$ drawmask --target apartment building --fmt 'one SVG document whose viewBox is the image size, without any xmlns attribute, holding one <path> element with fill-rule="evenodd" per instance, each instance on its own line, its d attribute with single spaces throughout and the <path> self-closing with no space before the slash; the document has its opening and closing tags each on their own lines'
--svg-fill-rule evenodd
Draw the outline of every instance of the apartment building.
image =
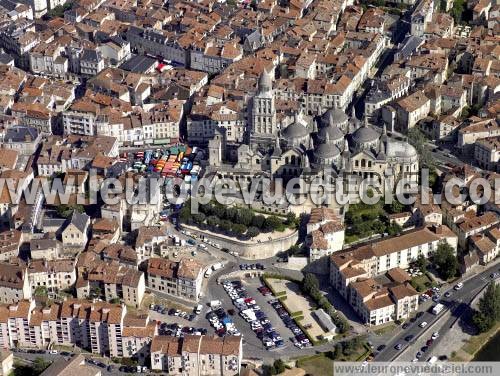
<svg viewBox="0 0 500 376">
<path fill-rule="evenodd" d="M 144 365 L 150 354 L 150 348 L 152 340 L 158 333 L 158 328 L 156 322 L 149 319 L 149 316 L 138 316 L 128 313 L 124 319 L 124 326 L 122 334 L 123 350 L 123 356 L 129 358 L 133 356 L 138 359 L 139 364 Z"/>
<path fill-rule="evenodd" d="M 136 51 L 140 54 L 149 54 L 156 57 L 158 55 L 165 59 L 184 66 L 188 66 L 188 53 L 177 41 L 175 35 L 169 35 L 160 30 L 156 30 L 152 28 L 148 28 L 144 29 L 133 26 L 127 29 L 127 39 L 130 43 L 130 47 L 132 51 Z"/>
<path fill-rule="evenodd" d="M 498 120 L 494 119 L 487 119 L 473 118 L 471 123 L 459 129 L 458 134 L 457 146 L 461 148 L 466 152 L 469 148 L 473 148 L 474 143 L 479 139 L 481 139 L 500 136 L 500 124 Z"/>
<path fill-rule="evenodd" d="M 24 299 L 31 299 L 31 290 L 29 282 L 28 273 L 26 266 L 17 265 L 13 265 L 5 263 L 0 263 L 0 303 L 5 303 L 7 304 L 17 302 Z"/>
<path fill-rule="evenodd" d="M 477 140 L 474 145 L 474 157 L 476 162 L 481 168 L 496 172 L 500 172 L 500 136 L 496 136 Z"/>
<path fill-rule="evenodd" d="M 97 354 L 114 357 L 123 357 L 122 337 L 123 323 L 127 307 L 103 302 L 92 302 L 75 299 L 69 299 L 61 303 L 55 303 L 47 307 L 35 307 L 35 302 L 25 300 L 14 304 L 0 306 L 0 342 L 5 347 L 44 347 L 51 343 L 59 345 L 71 346 L 75 345 Z"/>
<path fill-rule="evenodd" d="M 395 106 L 397 110 L 397 117 L 396 124 L 397 128 L 406 131 L 414 127 L 416 123 L 428 115 L 430 110 L 430 101 L 422 91 L 418 91 L 408 96 L 402 98 L 395 103 Z"/>
<path fill-rule="evenodd" d="M 342 249 L 344 244 L 345 227 L 342 222 L 341 218 L 335 214 L 334 210 L 327 208 L 313 208 L 311 211 L 309 220 L 307 224 L 307 234 L 306 243 L 310 249 L 309 260 L 310 262 L 319 260 L 323 257 L 331 254 Z"/>
<path fill-rule="evenodd" d="M 463 216 L 455 222 L 452 226 L 453 231 L 458 235 L 458 244 L 462 249 L 466 249 L 468 240 L 468 238 L 474 235 L 479 234 L 492 227 L 500 223 L 500 216 L 494 212 L 490 211 L 484 213 L 484 214 L 477 216 L 474 211 L 469 211 Z"/>
<path fill-rule="evenodd" d="M 418 228 L 387 239 L 382 239 L 369 244 L 358 246 L 351 249 L 333 253 L 330 257 L 330 282 L 353 307 L 364 320 L 371 325 L 376 325 L 408 316 L 419 304 L 415 301 L 419 296 L 407 282 L 411 279 L 404 270 L 420 255 L 427 258 L 436 250 L 439 244 L 446 242 L 456 251 L 457 247 L 457 236 L 447 227 L 443 225 L 433 225 L 431 226 Z M 377 281 L 384 273 L 394 283 L 388 284 L 383 281 Z"/>
<path fill-rule="evenodd" d="M 50 292 L 56 292 L 73 286 L 76 280 L 75 264 L 73 260 L 67 259 L 50 260 L 42 259 L 30 262 L 28 266 L 28 277 L 32 292 L 33 294 L 38 287 L 45 287 Z"/>
<path fill-rule="evenodd" d="M 192 259 L 182 259 L 178 262 L 168 260 L 159 258 L 150 258 L 147 263 L 147 285 L 150 289 L 176 296 L 189 300 L 197 301 L 201 292 L 203 265 Z"/>
<path fill-rule="evenodd" d="M 350 304 L 360 316 L 364 322 L 370 325 L 378 325 L 397 320 L 403 320 L 409 318 L 410 314 L 418 309 L 418 298 L 419 294 L 409 283 L 409 275 L 408 279 L 402 283 L 391 286 L 383 285 L 372 278 L 370 278 L 351 283 L 350 288 Z M 399 270 L 400 274 L 405 271 Z"/>
<path fill-rule="evenodd" d="M 68 110 L 64 111 L 62 116 L 64 133 L 67 135 L 72 134 L 77 134 L 91 136 L 96 135 L 96 120 L 99 113 L 100 113 L 99 106 L 93 103 L 86 101 L 77 101 L 72 104 Z"/>
<path fill-rule="evenodd" d="M 9 261 L 12 258 L 17 258 L 19 254 L 20 244 L 21 246 L 21 232 L 17 230 L 9 230 L 0 232 L 0 261 L 3 262 Z"/>
<path fill-rule="evenodd" d="M 62 232 L 62 241 L 64 249 L 71 249 L 82 250 L 87 243 L 88 239 L 88 232 L 90 221 L 90 217 L 85 214 L 86 213 L 81 213 L 74 209 L 72 216 L 70 218 L 68 223 Z"/>
<path fill-rule="evenodd" d="M 500 249 L 500 230 L 497 226 L 497 228 L 493 228 L 483 233 L 471 236 L 469 239 L 469 249 L 477 254 L 479 261 L 482 265 L 486 265 L 497 257 L 499 253 Z"/>
<path fill-rule="evenodd" d="M 370 89 L 365 100 L 365 112 L 366 116 L 375 116 L 380 108 L 387 103 L 407 95 L 411 81 L 407 76 L 399 75 L 387 80 L 376 80 Z"/>
<path fill-rule="evenodd" d="M 168 372 L 169 375 L 182 375 L 186 374 L 195 375 L 230 375 L 239 374 L 241 369 L 242 349 L 242 336 L 227 336 L 223 338 L 212 336 L 198 336 L 186 335 L 182 338 L 168 336 L 155 336 L 151 344 L 151 368 L 154 370 Z"/>
<path fill-rule="evenodd" d="M 167 242 L 169 238 L 168 234 L 169 232 L 167 227 L 147 227 L 143 226 L 138 229 L 135 245 L 135 249 L 140 263 L 146 259 L 150 258 L 157 252 L 159 253 L 160 244 Z"/>
<path fill-rule="evenodd" d="M 139 307 L 144 296 L 145 290 L 145 280 L 143 272 L 133 268 L 124 265 L 120 265 L 117 261 L 95 261 L 93 265 L 89 265 L 88 270 L 78 275 L 78 280 L 76 285 L 77 297 L 81 299 L 88 298 L 103 298 L 107 301 L 111 301 L 117 299 L 122 299 L 124 303 L 130 306 Z"/>
</svg>

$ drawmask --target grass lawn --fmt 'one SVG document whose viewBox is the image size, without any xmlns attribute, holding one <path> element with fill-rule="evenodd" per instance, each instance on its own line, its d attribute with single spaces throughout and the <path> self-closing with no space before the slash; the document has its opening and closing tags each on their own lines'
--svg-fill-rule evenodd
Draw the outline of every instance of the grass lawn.
<svg viewBox="0 0 500 376">
<path fill-rule="evenodd" d="M 327 357 L 323 354 L 319 354 L 318 356 L 308 357 L 302 360 L 299 359 L 297 362 L 297 366 L 305 370 L 307 374 L 314 375 L 333 375 L 333 360 Z"/>
<path fill-rule="evenodd" d="M 391 332 L 398 326 L 393 322 L 392 322 L 385 325 L 374 330 L 373 329 L 374 334 L 381 336 Z"/>
<path fill-rule="evenodd" d="M 423 292 L 432 287 L 433 282 L 424 272 L 424 274 L 412 278 L 411 283 L 412 286 L 419 292 Z"/>
<path fill-rule="evenodd" d="M 462 350 L 469 354 L 473 356 L 488 342 L 490 338 L 494 336 L 500 329 L 500 323 L 497 323 L 492 329 L 487 332 L 479 334 L 480 335 L 471 336 L 467 342 L 462 348 Z"/>
</svg>

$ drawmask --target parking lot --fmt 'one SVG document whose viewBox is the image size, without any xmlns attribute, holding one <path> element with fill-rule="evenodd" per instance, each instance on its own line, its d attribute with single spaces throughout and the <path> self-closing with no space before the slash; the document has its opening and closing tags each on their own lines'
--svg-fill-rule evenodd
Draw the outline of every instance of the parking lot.
<svg viewBox="0 0 500 376">
<path fill-rule="evenodd" d="M 239 282 L 232 280 L 224 285 L 226 293 L 232 302 L 231 305 L 234 311 L 233 321 L 238 329 L 243 333 L 245 345 L 265 350 L 276 352 L 287 351 L 293 343 L 298 349 L 312 346 L 306 336 L 272 294 L 258 279 L 250 279 Z"/>
</svg>

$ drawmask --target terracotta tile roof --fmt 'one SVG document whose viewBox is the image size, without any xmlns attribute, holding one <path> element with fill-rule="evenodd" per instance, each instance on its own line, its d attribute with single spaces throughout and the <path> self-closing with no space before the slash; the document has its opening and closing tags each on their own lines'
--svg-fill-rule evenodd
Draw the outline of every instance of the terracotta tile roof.
<svg viewBox="0 0 500 376">
<path fill-rule="evenodd" d="M 151 352 L 159 352 L 173 357 L 177 356 L 181 356 L 182 352 L 181 351 L 181 339 L 177 337 L 162 335 L 164 336 L 154 336 L 151 345 Z"/>
<path fill-rule="evenodd" d="M 390 269 L 386 274 L 392 281 L 399 283 L 403 283 L 411 280 L 410 276 L 406 271 L 402 269 L 397 267 L 397 268 Z"/>
<path fill-rule="evenodd" d="M 475 217 L 470 217 L 466 219 L 462 219 L 457 222 L 458 226 L 460 230 L 466 233 L 481 228 L 493 225 L 500 222 L 500 217 L 496 213 L 492 212 L 487 212 L 482 215 Z"/>
<path fill-rule="evenodd" d="M 182 352 L 193 353 L 198 353 L 201 344 L 200 344 L 202 336 L 186 335 L 185 335 L 182 342 Z"/>
<path fill-rule="evenodd" d="M 18 152 L 14 150 L 8 149 L 0 148 L 0 168 L 5 169 L 14 169 L 18 158 Z"/>
<path fill-rule="evenodd" d="M 404 283 L 406 284 L 400 284 L 389 288 L 389 290 L 392 295 L 395 299 L 396 300 L 400 300 L 406 297 L 410 297 L 415 296 L 419 294 L 409 283 Z"/>
<path fill-rule="evenodd" d="M 178 265 L 177 275 L 181 278 L 193 279 L 193 280 L 197 278 L 202 271 L 203 265 L 193 259 L 189 259 L 185 258 L 186 259 L 181 259 Z"/>
<path fill-rule="evenodd" d="M 166 238 L 168 234 L 168 229 L 166 226 L 158 227 L 151 227 L 142 226 L 138 230 L 135 246 L 140 247 L 144 246 L 144 244 L 151 242 L 155 238 L 163 237 Z"/>
<path fill-rule="evenodd" d="M 21 232 L 17 230 L 8 230 L 0 233 L 0 253 L 5 253 L 14 251 L 19 249 L 21 240 Z"/>
<path fill-rule="evenodd" d="M 384 296 L 376 297 L 370 299 L 364 303 L 365 305 L 370 311 L 392 306 L 394 305 L 394 303 L 389 296 L 385 295 Z"/>
<path fill-rule="evenodd" d="M 100 218 L 95 221 L 92 227 L 93 232 L 110 232 L 114 233 L 118 228 L 118 224 L 115 219 Z"/>
<path fill-rule="evenodd" d="M 4 263 L 0 263 L 0 286 L 16 289 L 22 289 L 24 284 L 24 274 L 26 269 L 22 266 L 18 266 Z"/>
<path fill-rule="evenodd" d="M 120 305 L 111 304 L 106 302 L 95 302 L 95 303 L 84 300 L 72 299 L 68 299 L 62 303 L 61 314 L 61 318 L 75 318 L 87 320 L 91 322 L 106 322 L 109 324 L 121 324 L 123 309 Z"/>
</svg>

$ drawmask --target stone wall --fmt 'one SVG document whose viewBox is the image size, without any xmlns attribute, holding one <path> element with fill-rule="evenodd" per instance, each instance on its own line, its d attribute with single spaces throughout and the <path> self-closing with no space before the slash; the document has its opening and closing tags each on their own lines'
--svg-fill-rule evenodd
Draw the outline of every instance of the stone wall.
<svg viewBox="0 0 500 376">
<path fill-rule="evenodd" d="M 212 241 L 219 244 L 222 248 L 226 248 L 230 250 L 238 253 L 240 257 L 252 260 L 255 260 L 269 258 L 274 256 L 280 252 L 284 252 L 297 242 L 298 238 L 298 231 L 294 231 L 292 234 L 274 239 L 260 242 L 250 242 L 240 241 L 237 239 L 232 239 L 212 233 L 207 233 L 192 226 L 188 226 L 182 225 L 182 227 L 199 236 L 202 235 Z"/>
</svg>

